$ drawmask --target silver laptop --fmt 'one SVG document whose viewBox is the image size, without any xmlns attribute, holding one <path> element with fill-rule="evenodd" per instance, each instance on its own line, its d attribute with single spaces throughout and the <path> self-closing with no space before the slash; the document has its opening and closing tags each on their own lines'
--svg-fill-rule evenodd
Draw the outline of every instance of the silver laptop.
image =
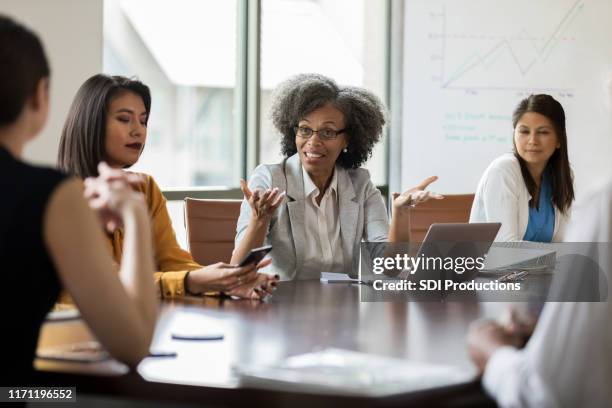
<svg viewBox="0 0 612 408">
<path fill-rule="evenodd" d="M 417 256 L 429 257 L 458 258 L 462 257 L 475 259 L 480 257 L 484 258 L 491 246 L 501 226 L 501 223 L 439 223 L 431 225 L 417 253 Z M 442 270 L 433 272 L 439 274 L 439 278 L 463 281 L 472 279 L 478 271 L 478 268 L 473 267 L 460 274 L 450 271 Z M 431 271 L 427 274 L 431 277 Z"/>
</svg>

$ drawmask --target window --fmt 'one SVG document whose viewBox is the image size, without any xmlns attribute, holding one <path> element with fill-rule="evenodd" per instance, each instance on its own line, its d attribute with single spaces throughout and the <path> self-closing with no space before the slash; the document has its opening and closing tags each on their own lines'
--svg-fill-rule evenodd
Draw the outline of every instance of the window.
<svg viewBox="0 0 612 408">
<path fill-rule="evenodd" d="M 276 85 L 291 76 L 300 73 L 319 73 L 332 78 L 341 85 L 365 87 L 376 94 L 384 102 L 386 98 L 385 86 L 386 74 L 386 5 L 384 1 L 353 0 L 262 0 L 261 17 L 261 63 L 260 162 L 273 163 L 281 160 L 279 137 L 269 120 L 270 95 Z M 370 169 L 374 183 L 386 184 L 385 161 L 386 157 L 384 143 L 379 143 L 366 166 Z"/>
<path fill-rule="evenodd" d="M 180 244 L 186 246 L 181 200 L 186 196 L 206 198 L 239 198 L 238 180 L 242 177 L 246 178 L 256 164 L 280 161 L 280 142 L 268 118 L 271 91 L 281 81 L 296 73 L 316 72 L 332 77 L 340 84 L 366 87 L 386 102 L 389 27 L 387 12 L 388 0 L 104 0 L 104 46 L 103 67 L 104 73 L 138 77 L 152 89 L 152 104 L 147 145 L 142 156 L 132 170 L 152 174 L 169 200 L 168 207 Z M 366 165 L 377 185 L 387 185 L 385 140 L 376 147 L 372 157 Z"/>
<path fill-rule="evenodd" d="M 136 76 L 152 89 L 152 109 L 149 124 L 147 145 L 134 170 L 152 174 L 163 189 L 180 187 L 237 185 L 242 172 L 242 143 L 239 135 L 234 130 L 234 91 L 236 80 L 236 42 L 237 0 L 184 0 L 162 1 L 132 0 L 105 0 L 104 5 L 104 73 Z"/>
</svg>

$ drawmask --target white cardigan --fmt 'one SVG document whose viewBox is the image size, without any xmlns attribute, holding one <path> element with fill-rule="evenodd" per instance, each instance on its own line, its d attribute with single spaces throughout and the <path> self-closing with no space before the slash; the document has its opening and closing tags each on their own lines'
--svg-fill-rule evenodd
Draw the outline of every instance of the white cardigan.
<svg viewBox="0 0 612 408">
<path fill-rule="evenodd" d="M 501 227 L 495 239 L 497 242 L 518 241 L 523 239 L 527 228 L 529 217 L 529 202 L 531 198 L 523 178 L 518 160 L 511 152 L 495 159 L 485 171 L 478 185 L 470 216 L 470 222 L 502 222 Z M 568 216 L 562 214 L 554 205 L 555 213 L 555 222 L 553 236 L 553 242 L 562 242 L 565 228 L 568 221 Z"/>
</svg>

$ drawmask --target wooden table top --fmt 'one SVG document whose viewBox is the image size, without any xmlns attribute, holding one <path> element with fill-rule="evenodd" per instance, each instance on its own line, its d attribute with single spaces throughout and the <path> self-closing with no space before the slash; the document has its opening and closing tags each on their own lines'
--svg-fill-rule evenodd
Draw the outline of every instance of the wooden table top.
<svg viewBox="0 0 612 408">
<path fill-rule="evenodd" d="M 177 357 L 145 359 L 135 372 L 129 372 L 125 366 L 113 360 L 97 363 L 67 363 L 37 359 L 35 364 L 40 380 L 48 384 L 76 385 L 78 390 L 146 398 L 208 403 L 229 406 L 253 404 L 304 406 L 309 405 L 329 406 L 349 402 L 354 406 L 395 406 L 413 402 L 450 401 L 462 403 L 491 403 L 482 392 L 466 349 L 465 340 L 469 324 L 478 318 L 497 317 L 506 305 L 502 303 L 450 302 L 409 302 L 405 303 L 361 302 L 361 291 L 373 290 L 368 286 L 352 284 L 323 284 L 318 281 L 281 282 L 275 294 L 265 302 L 206 297 L 181 299 L 163 303 L 152 350 L 177 352 Z M 463 385 L 376 399 L 356 397 L 317 395 L 275 390 L 242 387 L 232 368 L 235 363 L 269 364 L 277 363 L 290 356 L 323 349 L 328 347 L 339 348 L 423 362 L 453 365 L 471 373 L 475 379 Z M 88 340 L 93 337 L 81 319 L 62 322 L 48 322 L 42 327 L 39 348 Z M 172 333 L 190 331 L 201 327 L 204 333 L 222 333 L 225 339 L 218 341 L 181 341 L 170 338 Z"/>
</svg>

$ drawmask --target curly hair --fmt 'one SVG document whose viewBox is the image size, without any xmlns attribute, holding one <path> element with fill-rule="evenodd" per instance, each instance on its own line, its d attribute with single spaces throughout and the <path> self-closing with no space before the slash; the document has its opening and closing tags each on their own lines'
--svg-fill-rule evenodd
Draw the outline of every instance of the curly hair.
<svg viewBox="0 0 612 408">
<path fill-rule="evenodd" d="M 348 144 L 348 151 L 340 155 L 337 160 L 338 164 L 345 168 L 358 168 L 371 157 L 373 146 L 380 140 L 383 128 L 386 122 L 386 109 L 377 96 L 363 88 L 338 86 L 334 80 L 318 74 L 299 74 L 288 79 L 279 85 L 273 93 L 270 114 L 273 125 L 282 134 L 281 145 L 282 154 L 287 157 L 291 156 L 297 152 L 295 140 L 295 128 L 300 120 L 310 113 L 329 103 L 338 109 L 344 115 L 347 140 Z"/>
</svg>

